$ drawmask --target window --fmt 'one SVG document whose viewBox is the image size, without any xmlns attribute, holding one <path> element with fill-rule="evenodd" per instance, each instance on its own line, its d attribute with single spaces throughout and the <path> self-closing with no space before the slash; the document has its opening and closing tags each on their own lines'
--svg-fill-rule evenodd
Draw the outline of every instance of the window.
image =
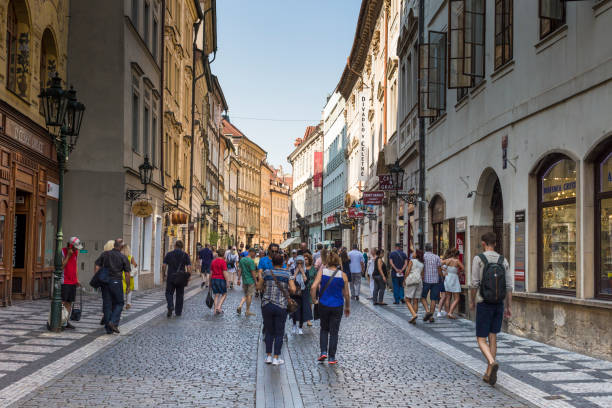
<svg viewBox="0 0 612 408">
<path fill-rule="evenodd" d="M 152 32 L 152 37 L 151 42 L 152 40 L 152 54 L 155 60 L 157 61 L 158 48 L 158 40 L 159 42 L 158 35 L 159 37 L 158 30 L 158 22 L 156 18 L 153 19 Z"/>
<path fill-rule="evenodd" d="M 56 63 L 57 61 L 57 56 L 55 42 L 52 34 L 50 30 L 46 29 L 43 34 L 41 44 L 40 69 L 40 88 L 41 90 L 47 87 L 50 81 L 57 69 Z M 42 103 L 39 103 L 39 109 L 41 114 L 43 114 L 43 107 Z"/>
<path fill-rule="evenodd" d="M 154 113 L 152 117 L 151 134 L 151 150 L 152 148 L 151 157 L 152 165 L 156 168 L 158 164 L 157 155 L 157 141 L 158 143 L 157 136 L 157 127 L 158 127 L 156 114 Z M 154 111 L 156 111 L 155 106 L 154 107 Z"/>
<path fill-rule="evenodd" d="M 171 147 L 168 134 L 166 133 L 164 137 L 163 149 L 163 164 L 165 164 L 164 169 L 165 173 L 169 175 L 170 173 L 170 168 L 169 157 L 172 157 L 169 151 Z"/>
<path fill-rule="evenodd" d="M 569 294 L 575 293 L 576 285 L 576 162 L 562 155 L 554 155 L 544 162 L 538 180 L 538 201 L 539 209 L 538 242 L 539 246 L 538 255 L 539 266 L 538 271 L 538 286 L 541 291 L 554 292 Z"/>
<path fill-rule="evenodd" d="M 596 257 L 595 296 L 612 300 L 612 152 L 608 149 L 599 161 L 597 166 L 596 195 L 595 199 L 597 212 L 596 221 Z"/>
<path fill-rule="evenodd" d="M 173 176 L 177 178 L 179 177 L 179 149 L 178 145 L 175 141 L 174 144 L 174 152 L 173 163 L 174 167 L 173 172 Z"/>
<path fill-rule="evenodd" d="M 540 38 L 544 38 L 561 27 L 566 24 L 566 2 L 563 0 L 539 0 L 540 33 Z"/>
<path fill-rule="evenodd" d="M 146 156 L 150 156 L 150 132 L 149 134 L 150 124 L 149 122 L 150 118 L 150 111 L 149 106 L 145 105 L 144 109 L 143 122 L 143 154 Z"/>
<path fill-rule="evenodd" d="M 12 1 L 8 3 L 7 16 L 6 48 L 7 52 L 7 88 L 22 98 L 27 98 L 28 94 L 30 69 L 29 58 L 30 60 L 30 38 L 28 17 L 26 7 L 23 1 Z"/>
<path fill-rule="evenodd" d="M 474 81 L 473 85 L 477 85 L 484 76 L 485 64 L 485 17 L 486 11 L 485 0 L 466 0 L 465 5 L 465 56 L 463 74 L 474 77 Z"/>
<path fill-rule="evenodd" d="M 139 0 L 132 0 L 131 5 L 131 18 L 133 26 L 138 30 L 138 11 L 139 13 L 138 6 Z"/>
<path fill-rule="evenodd" d="M 495 55 L 494 66 L 496 69 L 513 59 L 513 0 L 496 0 L 495 5 Z"/>
<path fill-rule="evenodd" d="M 145 44 L 150 45 L 150 29 L 149 31 L 150 24 L 149 19 L 150 21 L 150 5 L 146 0 L 144 7 L 143 26 L 144 24 L 144 38 Z"/>
<path fill-rule="evenodd" d="M 132 104 L 132 147 L 133 151 L 138 152 L 139 150 L 139 117 L 140 119 L 139 110 L 139 104 L 140 100 L 138 91 L 136 86 L 133 87 Z"/>
</svg>

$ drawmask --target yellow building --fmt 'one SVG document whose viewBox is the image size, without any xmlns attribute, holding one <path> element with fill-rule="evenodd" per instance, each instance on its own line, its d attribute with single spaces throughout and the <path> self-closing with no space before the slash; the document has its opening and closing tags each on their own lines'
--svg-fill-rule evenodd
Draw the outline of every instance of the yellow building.
<svg viewBox="0 0 612 408">
<path fill-rule="evenodd" d="M 284 241 L 289 230 L 289 213 L 291 205 L 291 181 L 290 177 L 283 175 L 282 169 L 274 169 L 269 182 L 272 209 L 271 230 L 271 238 L 272 242 L 280 244 Z"/>
<path fill-rule="evenodd" d="M 264 161 L 261 164 L 260 189 L 261 193 L 260 202 L 260 245 L 267 247 L 272 240 L 272 230 L 271 226 L 272 208 L 270 185 L 270 181 L 274 170 L 269 164 Z"/>
<path fill-rule="evenodd" d="M 165 249 L 171 248 L 175 240 L 180 239 L 184 241 L 187 249 L 193 246 L 193 230 L 190 235 L 189 223 L 192 212 L 190 207 L 191 185 L 191 151 L 193 140 L 191 133 L 193 62 L 194 25 L 202 14 L 199 3 L 193 0 L 168 0 L 166 4 L 165 17 L 164 48 L 164 121 L 163 136 L 164 184 L 167 188 L 165 200 L 168 209 L 178 204 L 178 208 L 166 216 Z M 184 187 L 182 199 L 177 203 L 174 197 L 172 186 L 178 181 Z M 183 213 L 183 217 L 176 217 L 177 213 Z"/>
<path fill-rule="evenodd" d="M 44 2 L 29 0 L 2 0 L 0 4 L 0 68 L 0 180 L 0 305 L 10 305 L 12 299 L 31 299 L 49 295 L 53 265 L 56 219 L 58 170 L 52 140 L 47 131 L 38 96 L 56 71 L 61 78 L 66 79 L 68 24 L 68 1 Z"/>
</svg>

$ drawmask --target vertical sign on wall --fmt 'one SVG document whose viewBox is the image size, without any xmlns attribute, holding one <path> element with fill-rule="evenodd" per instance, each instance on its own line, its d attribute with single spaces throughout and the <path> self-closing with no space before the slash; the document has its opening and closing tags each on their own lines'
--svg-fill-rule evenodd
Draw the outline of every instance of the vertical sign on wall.
<svg viewBox="0 0 612 408">
<path fill-rule="evenodd" d="M 463 218 L 457 218 L 455 223 L 456 235 L 456 241 L 455 245 L 459 253 L 459 258 L 460 262 L 464 263 L 465 243 L 465 233 L 467 225 L 467 220 L 464 216 Z M 460 284 L 462 285 L 466 285 L 466 277 L 465 272 L 459 274 Z"/>
<path fill-rule="evenodd" d="M 368 113 L 369 105 L 366 92 L 362 92 L 359 96 L 359 144 L 358 148 L 359 150 L 358 154 L 359 170 L 359 174 L 358 181 L 367 181 L 368 177 L 368 156 L 367 145 L 366 147 L 369 126 L 368 121 Z"/>
<path fill-rule="evenodd" d="M 323 152 L 315 151 L 314 154 L 314 168 L 313 183 L 313 187 L 322 187 L 323 161 Z"/>
<path fill-rule="evenodd" d="M 515 255 L 514 284 L 514 291 L 525 292 L 525 210 L 515 211 Z"/>
</svg>

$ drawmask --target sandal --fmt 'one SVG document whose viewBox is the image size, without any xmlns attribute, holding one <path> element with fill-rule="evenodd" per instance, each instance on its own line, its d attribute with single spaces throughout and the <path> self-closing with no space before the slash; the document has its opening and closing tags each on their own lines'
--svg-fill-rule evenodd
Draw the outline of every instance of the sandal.
<svg viewBox="0 0 612 408">
<path fill-rule="evenodd" d="M 450 319 L 455 320 L 458 318 L 456 316 L 449 314 L 446 316 Z"/>
<path fill-rule="evenodd" d="M 415 315 L 409 322 L 411 324 L 416 325 L 416 321 L 418 317 L 418 316 Z"/>
<path fill-rule="evenodd" d="M 496 362 L 494 362 L 491 366 L 491 370 L 490 372 L 489 379 L 488 383 L 492 386 L 494 386 L 496 384 L 497 378 L 497 372 L 499 368 L 499 364 Z"/>
</svg>

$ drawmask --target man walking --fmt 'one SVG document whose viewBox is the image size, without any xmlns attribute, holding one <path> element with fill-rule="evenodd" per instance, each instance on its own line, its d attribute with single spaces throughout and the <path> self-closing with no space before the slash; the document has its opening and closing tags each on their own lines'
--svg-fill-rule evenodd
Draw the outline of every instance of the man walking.
<svg viewBox="0 0 612 408">
<path fill-rule="evenodd" d="M 350 283 L 351 289 L 351 294 L 358 302 L 359 297 L 361 282 L 362 275 L 365 269 L 365 265 L 362 253 L 358 250 L 358 246 L 356 243 L 352 245 L 352 250 L 348 253 L 349 261 L 349 268 L 351 275 Z"/>
<path fill-rule="evenodd" d="M 323 244 L 319 243 L 318 242 L 316 249 L 317 247 L 317 251 L 313 254 L 313 266 L 319 258 L 320 258 L 322 249 L 323 249 Z"/>
<path fill-rule="evenodd" d="M 427 321 L 434 322 L 433 314 L 436 309 L 436 303 L 440 300 L 439 283 L 441 265 L 441 261 L 438 255 L 432 253 L 432 243 L 425 244 L 424 265 L 422 274 L 423 288 L 421 301 L 426 312 L 422 321 Z M 429 293 L 430 306 L 427 305 L 427 297 Z"/>
<path fill-rule="evenodd" d="M 243 304 L 246 302 L 246 316 L 254 316 L 255 314 L 249 311 L 250 309 L 252 298 L 255 292 L 255 286 L 256 266 L 254 260 L 256 253 L 255 248 L 250 248 L 247 256 L 242 258 L 239 262 L 239 266 L 244 294 L 237 309 L 237 314 L 241 313 Z"/>
<path fill-rule="evenodd" d="M 167 302 L 167 317 L 171 317 L 174 310 L 176 317 L 181 316 L 183 307 L 184 293 L 185 286 L 175 284 L 174 275 L 178 273 L 185 272 L 191 273 L 191 263 L 189 255 L 183 251 L 184 245 L 181 240 L 177 240 L 175 244 L 175 249 L 167 253 L 164 258 L 162 268 L 163 274 L 166 278 L 166 287 L 165 294 Z M 176 302 L 173 298 L 176 291 Z"/>
<path fill-rule="evenodd" d="M 116 333 L 120 333 L 118 327 L 124 303 L 123 292 L 123 271 L 125 273 L 126 284 L 129 288 L 131 267 L 127 257 L 120 252 L 123 246 L 123 239 L 119 238 L 114 241 L 113 250 L 103 252 L 95 262 L 95 273 L 101 268 L 106 268 L 108 271 L 109 280 L 102 292 L 103 296 L 103 306 L 105 327 L 107 334 Z"/>
<path fill-rule="evenodd" d="M 400 243 L 396 243 L 395 247 L 395 251 L 391 252 L 390 259 L 393 290 L 394 304 L 404 303 L 404 286 L 403 288 L 404 278 L 408 262 L 408 256 L 402 251 L 402 247 Z"/>
<path fill-rule="evenodd" d="M 227 272 L 229 273 L 230 283 L 230 289 L 233 289 L 236 278 L 236 274 L 237 266 L 239 259 L 236 248 L 235 246 L 230 248 L 229 252 L 226 252 L 225 256 L 225 260 L 227 265 Z"/>
<path fill-rule="evenodd" d="M 213 253 L 208 242 L 200 251 L 198 255 L 201 263 L 201 268 L 202 282 L 201 287 L 208 286 L 209 282 L 210 272 L 210 268 L 212 261 L 213 257 Z"/>
<path fill-rule="evenodd" d="M 77 262 L 79 250 L 83 248 L 83 247 L 78 237 L 72 237 L 69 241 L 67 247 L 62 249 L 63 259 L 63 278 L 61 286 L 61 296 L 63 305 L 68 312 L 69 317 L 72 311 L 72 304 L 74 303 L 76 296 L 76 289 L 80 284 L 78 279 Z M 66 323 L 65 329 L 76 329 L 70 322 L 70 318 Z"/>
<path fill-rule="evenodd" d="M 481 244 L 484 252 L 473 258 L 470 288 L 470 310 L 476 309 L 476 335 L 478 345 L 488 364 L 483 380 L 495 386 L 499 365 L 496 361 L 496 336 L 501 330 L 503 318 L 510 318 L 513 286 L 513 277 L 509 270 L 509 264 L 503 257 L 495 251 L 496 235 L 492 232 L 487 232 L 481 238 Z"/>
</svg>

